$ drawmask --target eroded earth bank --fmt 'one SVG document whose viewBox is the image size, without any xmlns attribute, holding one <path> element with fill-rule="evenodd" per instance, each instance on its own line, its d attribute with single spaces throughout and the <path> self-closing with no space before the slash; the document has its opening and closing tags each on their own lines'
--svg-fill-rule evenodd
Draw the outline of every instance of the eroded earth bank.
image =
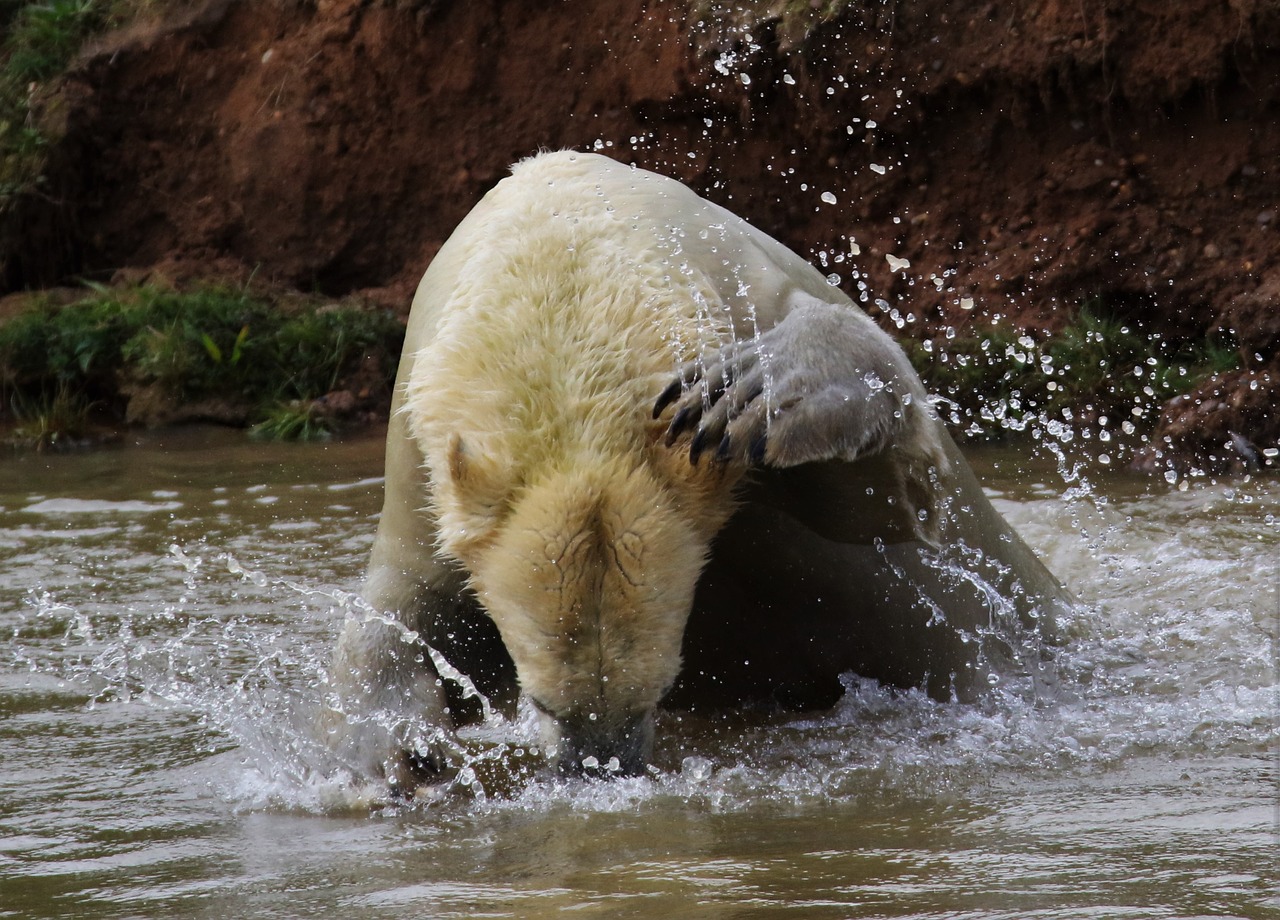
<svg viewBox="0 0 1280 920">
<path fill-rule="evenodd" d="M 886 326 L 932 350 L 1006 324 L 1041 338 L 1067 326 L 1084 310 L 1166 344 L 1214 342 L 1232 361 L 1148 412 L 1149 442 L 1130 459 L 1150 469 L 1170 462 L 1229 470 L 1265 460 L 1280 438 L 1275 405 L 1280 374 L 1280 4 L 1272 0 L 1189 0 L 1178 4 L 953 0 L 725 4 L 631 0 L 215 3 L 180 7 L 93 39 L 63 75 L 30 86 L 31 118 L 48 140 L 43 180 L 4 201 L 0 273 L 10 312 L 26 292 L 76 283 L 219 277 L 406 310 L 413 285 L 454 225 L 514 161 L 541 148 L 592 148 L 677 177 L 745 216 L 826 268 Z"/>
</svg>

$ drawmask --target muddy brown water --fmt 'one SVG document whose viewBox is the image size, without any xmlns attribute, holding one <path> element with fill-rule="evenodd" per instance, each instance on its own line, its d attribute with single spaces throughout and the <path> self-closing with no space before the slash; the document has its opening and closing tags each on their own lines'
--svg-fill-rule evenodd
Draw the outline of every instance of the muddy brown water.
<svg viewBox="0 0 1280 920">
<path fill-rule="evenodd" d="M 975 452 L 973 461 L 1000 507 L 1085 603 L 1065 629 L 1062 699 L 1036 706 L 998 684 L 983 705 L 945 705 L 850 679 L 844 699 L 829 713 L 750 715 L 718 723 L 664 718 L 654 778 L 597 784 L 502 773 L 534 739 L 528 717 L 477 728 L 467 742 L 488 755 L 443 801 L 409 808 L 371 805 L 372 791 L 330 764 L 310 725 L 327 688 L 328 651 L 357 587 L 380 507 L 381 444 L 375 439 L 315 446 L 254 445 L 221 431 L 147 435 L 128 448 L 69 456 L 10 455 L 0 466 L 0 917 L 556 917 L 721 917 L 1104 918 L 1280 917 L 1277 877 L 1277 559 L 1280 554 L 1280 482 L 1276 478 L 1175 484 L 1090 471 L 1029 451 Z"/>
</svg>

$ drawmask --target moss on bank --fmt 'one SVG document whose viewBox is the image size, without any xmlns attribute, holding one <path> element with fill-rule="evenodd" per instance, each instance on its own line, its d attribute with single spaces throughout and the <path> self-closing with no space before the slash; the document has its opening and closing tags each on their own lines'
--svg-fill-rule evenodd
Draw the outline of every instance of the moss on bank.
<svg viewBox="0 0 1280 920">
<path fill-rule="evenodd" d="M 93 285 L 70 303 L 58 306 L 48 297 L 35 296 L 28 308 L 0 327 L 0 417 L 14 428 L 17 441 L 47 447 L 81 437 L 92 416 L 114 423 L 158 424 L 199 418 L 235 423 L 266 423 L 263 434 L 291 437 L 317 437 L 332 431 L 338 419 L 364 408 L 379 409 L 386 404 L 404 330 L 392 315 L 318 300 L 280 304 L 232 287 L 206 286 L 184 291 L 145 285 L 117 290 Z"/>
</svg>

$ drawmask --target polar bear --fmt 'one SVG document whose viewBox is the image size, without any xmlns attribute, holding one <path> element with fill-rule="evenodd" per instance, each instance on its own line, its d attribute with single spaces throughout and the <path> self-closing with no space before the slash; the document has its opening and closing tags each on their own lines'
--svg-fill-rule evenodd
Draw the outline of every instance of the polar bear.
<svg viewBox="0 0 1280 920">
<path fill-rule="evenodd" d="M 472 689 L 507 707 L 522 693 L 537 708 L 547 748 L 565 773 L 641 774 L 652 757 L 654 708 L 734 705 L 769 698 L 797 708 L 830 705 L 840 693 L 839 675 L 849 671 L 901 687 L 921 686 L 937 698 L 970 699 L 985 682 L 994 648 L 1019 629 L 1046 635 L 1068 595 L 992 507 L 941 424 L 901 348 L 819 272 L 777 241 L 674 180 L 591 154 L 558 151 L 523 161 L 467 215 L 431 264 L 414 298 L 387 439 L 385 499 L 362 597 L 377 615 L 348 619 L 334 660 L 344 727 L 334 733 L 347 757 L 404 791 L 431 780 Z"/>
</svg>

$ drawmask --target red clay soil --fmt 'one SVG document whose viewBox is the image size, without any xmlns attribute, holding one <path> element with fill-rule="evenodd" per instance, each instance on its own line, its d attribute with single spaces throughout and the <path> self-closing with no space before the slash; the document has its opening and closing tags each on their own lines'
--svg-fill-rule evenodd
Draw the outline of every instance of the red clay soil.
<svg viewBox="0 0 1280 920">
<path fill-rule="evenodd" d="M 352 0 L 241 3 L 217 0 L 176 20 L 107 37 L 80 60 L 67 81 L 43 91 L 45 124 L 59 131 L 43 195 L 25 200 L 0 236 L 0 293 L 88 278 L 230 274 L 336 295 L 355 292 L 405 309 L 414 284 L 451 229 L 513 161 L 543 148 L 592 148 L 676 176 L 821 262 L 856 296 L 858 280 L 913 323 L 907 333 L 983 322 L 996 313 L 1031 328 L 1053 328 L 1087 301 L 1177 340 L 1229 331 L 1240 348 L 1245 370 L 1164 411 L 1161 445 L 1198 463 L 1221 452 L 1229 430 L 1264 448 L 1277 444 L 1280 360 L 1280 0 L 1014 0 L 863 0 L 825 22 L 817 12 L 784 18 L 766 11 L 802 3 L 755 2 L 756 13 L 691 12 L 691 0 L 434 0 L 374 4 Z M 886 254 L 911 263 L 895 273 Z"/>
</svg>

